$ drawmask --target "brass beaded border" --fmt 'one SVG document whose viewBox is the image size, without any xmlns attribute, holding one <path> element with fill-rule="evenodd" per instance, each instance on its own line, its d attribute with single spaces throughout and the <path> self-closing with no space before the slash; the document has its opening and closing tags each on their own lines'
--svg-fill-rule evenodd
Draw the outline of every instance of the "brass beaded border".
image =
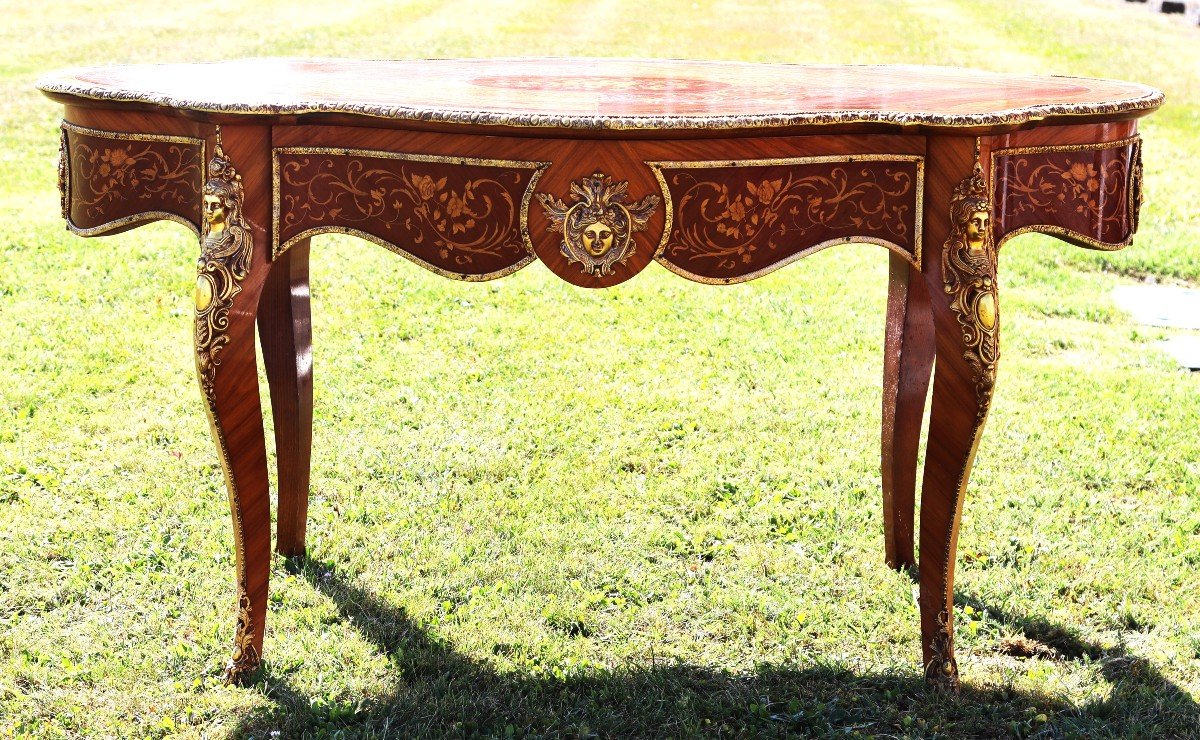
<svg viewBox="0 0 1200 740">
<path fill-rule="evenodd" d="M 923 210 L 925 156 L 914 154 L 889 154 L 870 153 L 853 155 L 838 155 L 738 160 L 686 161 L 645 161 L 646 165 L 652 170 L 663 194 L 666 217 L 663 233 L 653 259 L 670 271 L 687 279 L 704 284 L 727 285 L 745 282 L 764 276 L 823 249 L 841 244 L 864 243 L 882 246 L 897 254 L 920 271 L 922 262 Z M 875 237 L 860 236 L 840 237 L 815 244 L 783 259 L 747 274 L 726 278 L 707 277 L 690 272 L 666 260 L 663 256 L 674 222 L 673 202 L 662 169 L 732 168 L 820 163 L 837 163 L 850 164 L 863 161 L 915 162 L 917 170 L 914 215 L 913 253 L 893 242 Z"/>
<path fill-rule="evenodd" d="M 286 116 L 317 114 L 341 114 L 364 117 L 443 124 L 602 131 L 726 130 L 860 124 L 881 124 L 900 128 L 920 126 L 941 128 L 1012 127 L 1044 120 L 1114 115 L 1154 110 L 1163 104 L 1165 95 L 1157 89 L 1135 83 L 1146 91 L 1143 95 L 1115 101 L 1032 105 L 993 113 L 972 114 L 902 113 L 853 109 L 815 113 L 798 112 L 769 114 L 706 116 L 702 115 L 582 116 L 499 112 L 343 103 L 301 103 L 289 105 L 211 104 L 168 95 L 108 89 L 95 85 L 84 84 L 68 75 L 81 69 L 60 71 L 39 79 L 36 86 L 44 92 L 100 101 L 139 103 L 211 114 Z M 1047 79 L 1113 82 L 1103 79 L 1048 74 Z M 890 65 L 844 65 L 855 68 L 882 68 Z M 704 61 L 710 64 L 747 64 L 752 63 Z M 639 59 L 619 59 L 626 62 L 658 61 Z M 435 61 L 439 60 L 374 60 L 379 61 Z M 696 63 L 705 60 L 675 60 Z M 546 61 L 562 61 L 552 57 Z M 799 67 L 805 65 L 773 65 Z"/>
<path fill-rule="evenodd" d="M 298 146 L 294 147 L 273 147 L 271 153 L 272 181 L 272 260 L 276 259 L 295 243 L 319 234 L 334 233 L 352 235 L 379 245 L 440 276 L 467 282 L 484 282 L 504 277 L 521 269 L 536 259 L 527 224 L 528 208 L 537 183 L 551 163 L 532 161 L 489 159 L 461 156 L 419 154 L 354 148 Z M 518 218 L 521 237 L 528 254 L 514 265 L 490 273 L 480 274 L 456 273 L 431 264 L 408 252 L 398 245 L 359 229 L 340 226 L 320 226 L 307 229 L 283 242 L 279 243 L 281 210 L 279 154 L 323 154 L 339 156 L 354 156 L 447 164 L 518 168 L 534 170 L 522 196 Z"/>
<path fill-rule="evenodd" d="M 92 227 L 80 227 L 74 224 L 70 217 L 70 191 L 71 177 L 69 132 L 120 141 L 155 141 L 188 144 L 200 144 L 201 183 L 207 180 L 207 142 L 202 138 L 188 136 L 111 131 L 80 126 L 64 120 L 61 124 L 60 156 L 62 160 L 59 170 L 60 188 L 62 195 L 62 214 L 68 230 L 75 234 L 86 237 L 103 235 L 136 224 L 164 220 L 185 224 L 198 238 L 202 235 L 199 226 L 181 215 L 165 211 L 148 211 L 126 216 Z"/>
<path fill-rule="evenodd" d="M 1127 213 L 1130 220 L 1130 235 L 1121 242 L 1103 242 L 1065 227 L 1043 224 L 1033 224 L 1015 229 L 1002 236 L 995 245 L 996 251 L 1011 238 L 1027 233 L 1042 233 L 1065 239 L 1095 250 L 1111 252 L 1118 251 L 1132 244 L 1136 230 L 1137 199 L 1140 188 L 1140 175 L 1134 171 L 1140 157 L 1142 142 L 1140 135 L 1135 135 L 1107 142 L 1063 145 L 1050 145 L 1019 147 L 991 150 L 991 176 L 995 179 L 997 157 L 1013 155 L 1113 149 L 1133 145 L 1127 176 Z M 994 201 L 995 181 L 990 187 Z"/>
</svg>

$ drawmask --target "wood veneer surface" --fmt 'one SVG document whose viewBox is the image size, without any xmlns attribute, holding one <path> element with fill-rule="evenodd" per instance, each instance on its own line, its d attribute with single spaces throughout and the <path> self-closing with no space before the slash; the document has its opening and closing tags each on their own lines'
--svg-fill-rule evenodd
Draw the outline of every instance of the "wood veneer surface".
<svg viewBox="0 0 1200 740">
<path fill-rule="evenodd" d="M 121 101 L 197 113 L 253 116 L 346 115 L 444 124 L 596 130 L 668 130 L 776 128 L 792 126 L 866 124 L 955 128 L 1013 129 L 1037 120 L 1138 117 L 1158 107 L 1164 98 L 1158 90 L 1141 84 L 1101 79 L 995 73 L 944 67 L 900 66 L 830 66 L 663 60 L 587 59 L 485 59 L 385 61 L 269 58 L 210 63 L 113 66 L 59 71 L 43 78 L 38 86 L 50 96 L 67 101 Z"/>
</svg>

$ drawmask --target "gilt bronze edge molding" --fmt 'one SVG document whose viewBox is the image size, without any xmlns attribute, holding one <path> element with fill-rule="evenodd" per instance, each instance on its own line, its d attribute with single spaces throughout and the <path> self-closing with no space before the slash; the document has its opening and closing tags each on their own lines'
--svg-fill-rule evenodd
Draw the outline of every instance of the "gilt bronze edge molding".
<svg viewBox="0 0 1200 740">
<path fill-rule="evenodd" d="M 1017 228 L 1003 235 L 994 245 L 997 251 L 1010 239 L 1026 233 L 1041 233 L 1057 237 L 1084 247 L 1100 251 L 1115 252 L 1130 246 L 1137 231 L 1142 193 L 1142 166 L 1141 161 L 1142 137 L 1136 133 L 1128 137 L 1104 142 L 1058 145 L 1041 145 L 995 149 L 990 152 L 991 177 L 995 178 L 997 157 L 1001 156 L 1112 149 L 1133 145 L 1134 151 L 1130 163 L 1127 212 L 1130 216 L 1130 232 L 1127 238 L 1119 242 L 1104 242 L 1066 227 L 1042 224 L 1035 224 Z"/>
<path fill-rule="evenodd" d="M 57 185 L 60 197 L 60 214 L 70 228 L 70 152 L 68 130 L 64 123 L 60 126 L 59 147 L 59 156 L 57 170 Z"/>
<path fill-rule="evenodd" d="M 501 113 L 464 110 L 444 110 L 362 104 L 271 105 L 259 106 L 240 104 L 216 105 L 169 96 L 106 90 L 97 86 L 44 82 L 37 86 L 43 92 L 97 101 L 135 103 L 213 114 L 284 116 L 319 114 L 339 114 L 440 124 L 603 131 L 674 130 L 691 129 L 724 130 L 858 124 L 960 128 L 1021 125 L 1051 118 L 1089 117 L 1151 111 L 1161 106 L 1165 98 L 1161 91 L 1152 90 L 1140 97 L 1115 102 L 1097 103 L 1044 104 L 985 114 L 894 113 L 858 110 L 847 110 L 818 113 L 765 114 L 729 116 L 554 116 L 542 114 Z"/>
<path fill-rule="evenodd" d="M 845 244 L 871 244 L 881 246 L 902 257 L 908 263 L 920 269 L 913 261 L 912 254 L 895 244 L 886 240 L 869 237 L 840 237 L 830 240 L 826 240 L 750 273 L 726 278 L 709 277 L 690 272 L 657 255 L 654 259 L 667 270 L 694 282 L 711 285 L 732 285 L 747 282 L 762 277 L 803 258 L 830 247 Z"/>
<path fill-rule="evenodd" d="M 246 561 L 244 525 L 238 507 L 240 495 L 232 472 L 227 440 L 218 420 L 215 403 L 206 399 L 206 409 L 211 433 L 219 453 L 219 459 L 226 485 L 227 497 L 234 523 L 234 547 L 237 596 L 237 615 L 234 639 L 234 650 L 223 671 L 223 680 L 230 684 L 238 683 L 256 670 L 260 662 L 260 657 L 253 645 L 255 635 L 252 628 L 251 611 L 245 565 Z"/>
<path fill-rule="evenodd" d="M 340 147 L 302 146 L 272 147 L 271 154 L 272 186 L 272 243 L 271 259 L 275 260 L 297 242 L 320 234 L 333 233 L 351 235 L 379 245 L 442 277 L 468 282 L 485 282 L 503 277 L 522 269 L 536 258 L 527 225 L 528 208 L 538 181 L 552 163 L 537 161 L 494 159 L 454 155 L 438 155 Z M 534 170 L 522 196 L 519 214 L 519 230 L 528 255 L 517 263 L 501 270 L 481 274 L 459 273 L 435 266 L 408 252 L 398 245 L 359 229 L 330 225 L 307 229 L 281 243 L 279 239 L 282 206 L 280 200 L 281 177 L 279 158 L 280 154 L 322 154 L 338 156 L 356 156 L 447 164 L 518 168 Z"/>
<path fill-rule="evenodd" d="M 941 601 L 937 618 L 937 631 L 931 642 L 933 658 L 925 667 L 925 676 L 937 689 L 952 692 L 959 689 L 959 672 L 954 652 L 953 613 L 943 606 L 952 597 L 948 587 L 951 569 L 955 564 L 950 556 L 958 526 L 948 528 L 943 548 L 943 556 Z M 958 519 L 970 472 L 973 466 L 984 426 L 991 404 L 977 420 L 971 435 L 968 457 L 957 477 L 950 512 L 952 519 Z"/>
<path fill-rule="evenodd" d="M 1141 137 L 1138 133 L 1133 135 L 1108 141 L 1071 144 L 1049 145 L 1036 145 L 1000 148 L 992 149 L 990 153 L 993 161 L 993 168 L 995 157 L 1003 155 L 1091 150 L 1098 150 L 1121 147 L 1141 142 Z"/>
<path fill-rule="evenodd" d="M 101 236 L 122 230 L 128 226 L 159 221 L 172 221 L 187 226 L 194 235 L 199 236 L 201 231 L 189 220 L 179 215 L 162 211 L 147 211 L 142 213 L 119 218 L 94 227 L 78 227 L 68 217 L 66 221 L 66 228 L 74 234 L 85 237 Z"/>
<path fill-rule="evenodd" d="M 77 133 L 102 138 L 142 141 L 163 141 L 175 143 L 198 144 L 204 147 L 206 143 L 204 138 L 177 134 L 153 134 L 141 132 L 128 132 L 99 129 L 82 126 L 63 120 L 61 124 L 61 128 Z"/>
<path fill-rule="evenodd" d="M 1113 243 L 1103 242 L 1065 227 L 1049 225 L 1029 225 L 1012 230 L 999 239 L 996 245 L 997 250 L 1013 238 L 1028 233 L 1040 233 L 1056 237 L 1071 243 L 1076 243 L 1087 248 L 1099 251 L 1112 252 L 1119 251 L 1131 245 L 1135 234 L 1132 231 L 1127 239 Z"/>
<path fill-rule="evenodd" d="M 204 138 L 174 135 L 111 131 L 80 126 L 64 120 L 60 124 L 60 156 L 58 168 L 58 181 L 62 216 L 69 231 L 83 237 L 101 236 L 137 224 L 164 220 L 179 223 L 189 228 L 197 237 L 201 237 L 201 227 L 181 215 L 164 211 L 147 211 L 118 218 L 93 227 L 78 227 L 70 218 L 70 148 L 68 132 L 73 132 L 94 137 L 130 141 L 162 141 L 174 143 L 196 144 L 200 145 L 200 157 L 201 167 L 206 168 L 207 147 Z M 202 179 L 205 179 L 206 173 L 202 168 Z"/>
<path fill-rule="evenodd" d="M 249 599 L 245 565 L 246 561 L 244 526 L 238 504 L 240 496 L 232 470 L 227 439 L 219 422 L 215 399 L 205 390 L 205 409 L 211 434 L 218 451 L 219 461 L 226 486 L 227 498 L 234 523 L 234 548 L 237 597 L 237 617 L 234 639 L 234 652 L 223 670 L 223 680 L 230 684 L 238 683 L 257 669 L 260 659 L 253 645 L 254 633 L 251 627 Z"/>
<path fill-rule="evenodd" d="M 535 254 L 529 253 L 516 263 L 500 270 L 482 274 L 460 273 L 449 271 L 431 264 L 393 243 L 369 233 L 352 227 L 334 226 L 321 226 L 307 229 L 286 241 L 278 254 L 283 254 L 286 250 L 298 242 L 316 235 L 327 234 L 339 234 L 353 236 L 381 246 L 423 268 L 439 276 L 464 282 L 485 282 L 501 278 L 514 273 L 525 267 L 536 259 Z"/>
<path fill-rule="evenodd" d="M 766 275 L 823 249 L 841 244 L 864 243 L 882 246 L 902 257 L 920 272 L 922 261 L 925 156 L 918 154 L 891 154 L 867 153 L 852 155 L 825 155 L 737 160 L 644 161 L 653 173 L 663 195 L 665 214 L 664 230 L 653 259 L 673 273 L 698 283 L 716 285 L 731 285 L 750 281 Z M 894 242 L 874 237 L 841 237 L 824 241 L 806 248 L 795 254 L 747 274 L 724 278 L 714 278 L 693 273 L 663 258 L 674 222 L 674 204 L 662 169 L 699 169 L 704 168 L 769 166 L 820 163 L 840 163 L 851 164 L 859 161 L 880 161 L 915 162 L 917 170 L 914 217 L 914 250 L 910 252 Z"/>
</svg>

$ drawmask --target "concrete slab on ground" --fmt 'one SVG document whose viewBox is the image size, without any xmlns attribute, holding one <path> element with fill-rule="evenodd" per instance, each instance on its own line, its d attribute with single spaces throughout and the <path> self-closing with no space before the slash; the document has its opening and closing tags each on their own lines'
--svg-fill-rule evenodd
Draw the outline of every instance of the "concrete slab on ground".
<svg viewBox="0 0 1200 740">
<path fill-rule="evenodd" d="M 1172 337 L 1160 343 L 1164 350 L 1173 357 L 1180 365 L 1193 371 L 1200 371 L 1200 336 L 1192 335 L 1183 335 Z"/>
<path fill-rule="evenodd" d="M 1114 298 L 1123 309 L 1129 311 L 1137 322 L 1141 324 L 1181 329 L 1200 330 L 1200 290 L 1160 285 L 1135 285 L 1115 288 Z"/>
</svg>

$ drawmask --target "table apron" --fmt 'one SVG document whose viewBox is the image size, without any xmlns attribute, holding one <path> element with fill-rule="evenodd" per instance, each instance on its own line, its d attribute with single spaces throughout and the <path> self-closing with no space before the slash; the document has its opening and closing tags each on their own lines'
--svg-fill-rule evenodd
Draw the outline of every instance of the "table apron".
<svg viewBox="0 0 1200 740">
<path fill-rule="evenodd" d="M 583 287 L 607 287 L 628 280 L 653 261 L 691 280 L 721 285 L 754 279 L 828 246 L 852 242 L 877 244 L 922 269 L 923 196 L 930 136 L 882 134 L 834 134 L 689 140 L 546 139 L 322 125 L 282 125 L 271 127 L 272 204 L 268 259 L 276 259 L 293 245 L 321 233 L 347 233 L 377 243 L 440 275 L 473 281 L 501 278 L 538 259 L 564 280 Z M 1141 200 L 1141 145 L 1134 120 L 1101 124 L 1048 126 L 978 140 L 991 171 L 993 233 L 997 246 L 1022 233 L 1043 232 L 1092 249 L 1119 249 L 1133 239 Z M 152 220 L 175 220 L 200 233 L 202 181 L 213 127 L 170 115 L 69 106 L 62 134 L 63 215 L 72 231 L 85 236 L 115 233 Z"/>
</svg>

